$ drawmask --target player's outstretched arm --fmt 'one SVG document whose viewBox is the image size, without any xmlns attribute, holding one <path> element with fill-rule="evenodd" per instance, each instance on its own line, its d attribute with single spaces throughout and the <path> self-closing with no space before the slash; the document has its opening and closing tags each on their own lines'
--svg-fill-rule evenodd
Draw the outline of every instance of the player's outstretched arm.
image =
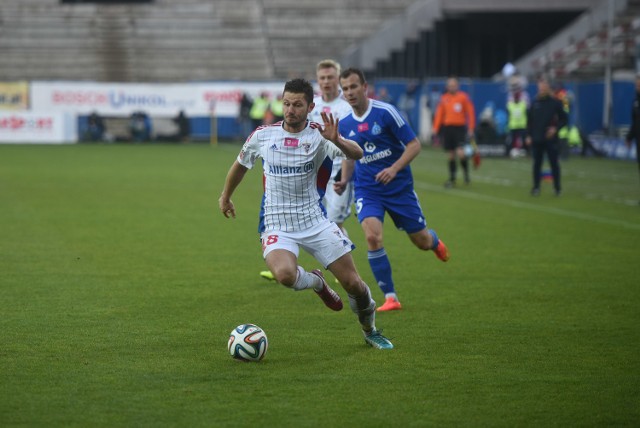
<svg viewBox="0 0 640 428">
<path fill-rule="evenodd" d="M 235 218 L 236 214 L 234 205 L 230 198 L 235 190 L 242 180 L 248 169 L 236 160 L 230 168 L 226 177 L 224 187 L 218 202 L 219 202 L 219 207 L 223 215 L 228 218 L 231 217 Z"/>
<path fill-rule="evenodd" d="M 343 193 L 352 176 L 354 168 L 354 160 L 348 159 L 342 161 L 341 176 L 339 181 L 334 182 L 334 190 L 339 196 Z"/>
<path fill-rule="evenodd" d="M 333 117 L 331 113 L 322 112 L 321 114 L 324 124 L 321 134 L 324 138 L 332 142 L 350 159 L 359 159 L 363 157 L 363 150 L 357 143 L 351 140 L 343 138 L 339 133 L 338 130 L 339 119 Z"/>
</svg>

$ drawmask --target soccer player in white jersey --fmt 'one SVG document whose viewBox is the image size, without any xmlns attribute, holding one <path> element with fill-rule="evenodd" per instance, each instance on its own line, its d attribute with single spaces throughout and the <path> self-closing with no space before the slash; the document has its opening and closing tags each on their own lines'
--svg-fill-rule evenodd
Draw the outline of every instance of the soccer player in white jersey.
<svg viewBox="0 0 640 428">
<path fill-rule="evenodd" d="M 340 121 L 339 132 L 357 143 L 363 148 L 364 156 L 355 163 L 355 195 L 357 214 L 367 241 L 369 263 L 375 278 L 385 297 L 385 302 L 377 311 L 385 311 L 401 309 L 392 278 L 392 269 L 383 244 L 383 223 L 386 213 L 390 216 L 397 228 L 406 232 L 414 245 L 422 250 L 432 250 L 439 259 L 446 262 L 449 258 L 449 252 L 443 241 L 439 239 L 434 230 L 429 229 L 413 186 L 413 177 L 409 163 L 420 153 L 421 145 L 414 132 L 391 104 L 367 98 L 368 86 L 361 70 L 350 68 L 340 74 L 340 83 L 345 98 L 353 108 L 353 113 Z M 353 174 L 354 160 L 344 161 L 342 179 L 335 184 L 339 193 Z"/>
<path fill-rule="evenodd" d="M 337 311 L 342 309 L 343 305 L 339 295 L 329 287 L 320 270 L 307 271 L 297 264 L 300 246 L 309 253 L 336 277 L 347 292 L 351 309 L 358 317 L 367 344 L 378 349 L 392 349 L 394 345 L 375 328 L 375 302 L 372 298 L 369 288 L 359 276 L 350 253 L 354 247 L 338 226 L 327 218 L 321 203 L 317 185 L 320 170 L 327 157 L 331 159 L 341 155 L 351 160 L 361 158 L 364 152 L 357 144 L 340 136 L 338 132 L 338 121 L 330 114 L 322 113 L 324 127 L 307 119 L 313 107 L 313 89 L 310 83 L 303 79 L 292 79 L 285 84 L 283 94 L 284 120 L 272 125 L 259 127 L 249 136 L 238 157 L 229 170 L 219 202 L 219 208 L 225 217 L 235 217 L 236 213 L 231 197 L 248 170 L 254 166 L 258 158 L 262 158 L 265 188 L 262 210 L 264 214 L 261 230 L 263 256 L 267 265 L 279 283 L 296 291 L 312 288 L 330 309 Z"/>
<path fill-rule="evenodd" d="M 309 116 L 310 120 L 319 124 L 322 120 L 321 113 L 331 113 L 335 119 L 340 119 L 352 113 L 352 107 L 342 98 L 339 86 L 340 64 L 333 59 L 326 59 L 319 62 L 316 67 L 316 78 L 321 94 L 313 99 L 315 105 Z M 333 186 L 336 180 L 340 180 L 343 157 L 338 157 L 333 160 L 333 164 L 323 201 L 329 219 L 338 225 L 348 237 L 348 234 L 342 223 L 351 215 L 351 206 L 353 202 L 353 182 L 348 182 L 342 194 L 336 193 Z M 271 271 L 266 270 L 260 272 L 260 276 L 269 280 L 275 279 Z"/>
<path fill-rule="evenodd" d="M 351 114 L 353 108 L 341 96 L 339 86 L 340 64 L 333 60 L 328 59 L 319 62 L 316 67 L 316 76 L 321 95 L 314 98 L 315 106 L 310 115 L 310 120 L 320 123 L 322 113 L 331 113 L 334 118 L 341 119 Z M 330 179 L 327 185 L 324 201 L 328 218 L 339 226 L 346 233 L 342 223 L 351 215 L 351 206 L 353 202 L 353 184 L 349 181 L 341 195 L 336 193 L 333 187 L 335 181 L 340 179 L 343 158 L 339 157 L 334 159 Z"/>
</svg>

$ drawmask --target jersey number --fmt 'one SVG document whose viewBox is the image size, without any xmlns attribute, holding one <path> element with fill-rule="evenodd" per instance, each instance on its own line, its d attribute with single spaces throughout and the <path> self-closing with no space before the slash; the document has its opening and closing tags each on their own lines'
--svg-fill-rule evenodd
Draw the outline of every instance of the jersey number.
<svg viewBox="0 0 640 428">
<path fill-rule="evenodd" d="M 269 235 L 265 238 L 267 239 L 263 239 L 263 246 L 262 244 L 263 250 L 269 245 L 275 244 L 278 240 L 278 235 Z"/>
<path fill-rule="evenodd" d="M 359 214 L 361 211 L 363 207 L 363 198 L 360 198 L 355 201 L 356 208 L 356 212 Z"/>
</svg>

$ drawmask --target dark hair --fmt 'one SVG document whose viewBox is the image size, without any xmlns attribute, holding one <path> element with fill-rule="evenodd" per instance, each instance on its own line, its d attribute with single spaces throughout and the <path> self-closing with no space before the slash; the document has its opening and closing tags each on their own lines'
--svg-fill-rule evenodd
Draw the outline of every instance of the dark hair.
<svg viewBox="0 0 640 428">
<path fill-rule="evenodd" d="M 345 69 L 340 75 L 340 79 L 342 79 L 347 78 L 353 74 L 356 74 L 359 78 L 361 84 L 365 84 L 366 80 L 363 72 L 359 69 L 352 67 Z"/>
<path fill-rule="evenodd" d="M 298 94 L 304 94 L 305 99 L 309 105 L 313 102 L 314 94 L 313 87 L 310 82 L 304 79 L 300 78 L 296 78 L 286 82 L 284 88 L 283 93 L 288 92 Z"/>
</svg>

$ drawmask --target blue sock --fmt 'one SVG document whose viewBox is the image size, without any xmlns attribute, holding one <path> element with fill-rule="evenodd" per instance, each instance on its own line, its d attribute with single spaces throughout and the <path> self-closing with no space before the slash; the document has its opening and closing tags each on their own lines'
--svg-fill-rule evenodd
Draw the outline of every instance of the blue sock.
<svg viewBox="0 0 640 428">
<path fill-rule="evenodd" d="M 384 294 L 391 293 L 395 293 L 392 277 L 392 271 L 390 263 L 385 250 L 383 248 L 373 251 L 368 251 L 368 260 L 372 271 L 377 283 Z"/>
<path fill-rule="evenodd" d="M 431 229 L 428 231 L 432 236 L 433 240 L 433 244 L 432 249 L 438 248 L 437 247 L 439 243 L 439 239 L 435 231 Z"/>
</svg>

